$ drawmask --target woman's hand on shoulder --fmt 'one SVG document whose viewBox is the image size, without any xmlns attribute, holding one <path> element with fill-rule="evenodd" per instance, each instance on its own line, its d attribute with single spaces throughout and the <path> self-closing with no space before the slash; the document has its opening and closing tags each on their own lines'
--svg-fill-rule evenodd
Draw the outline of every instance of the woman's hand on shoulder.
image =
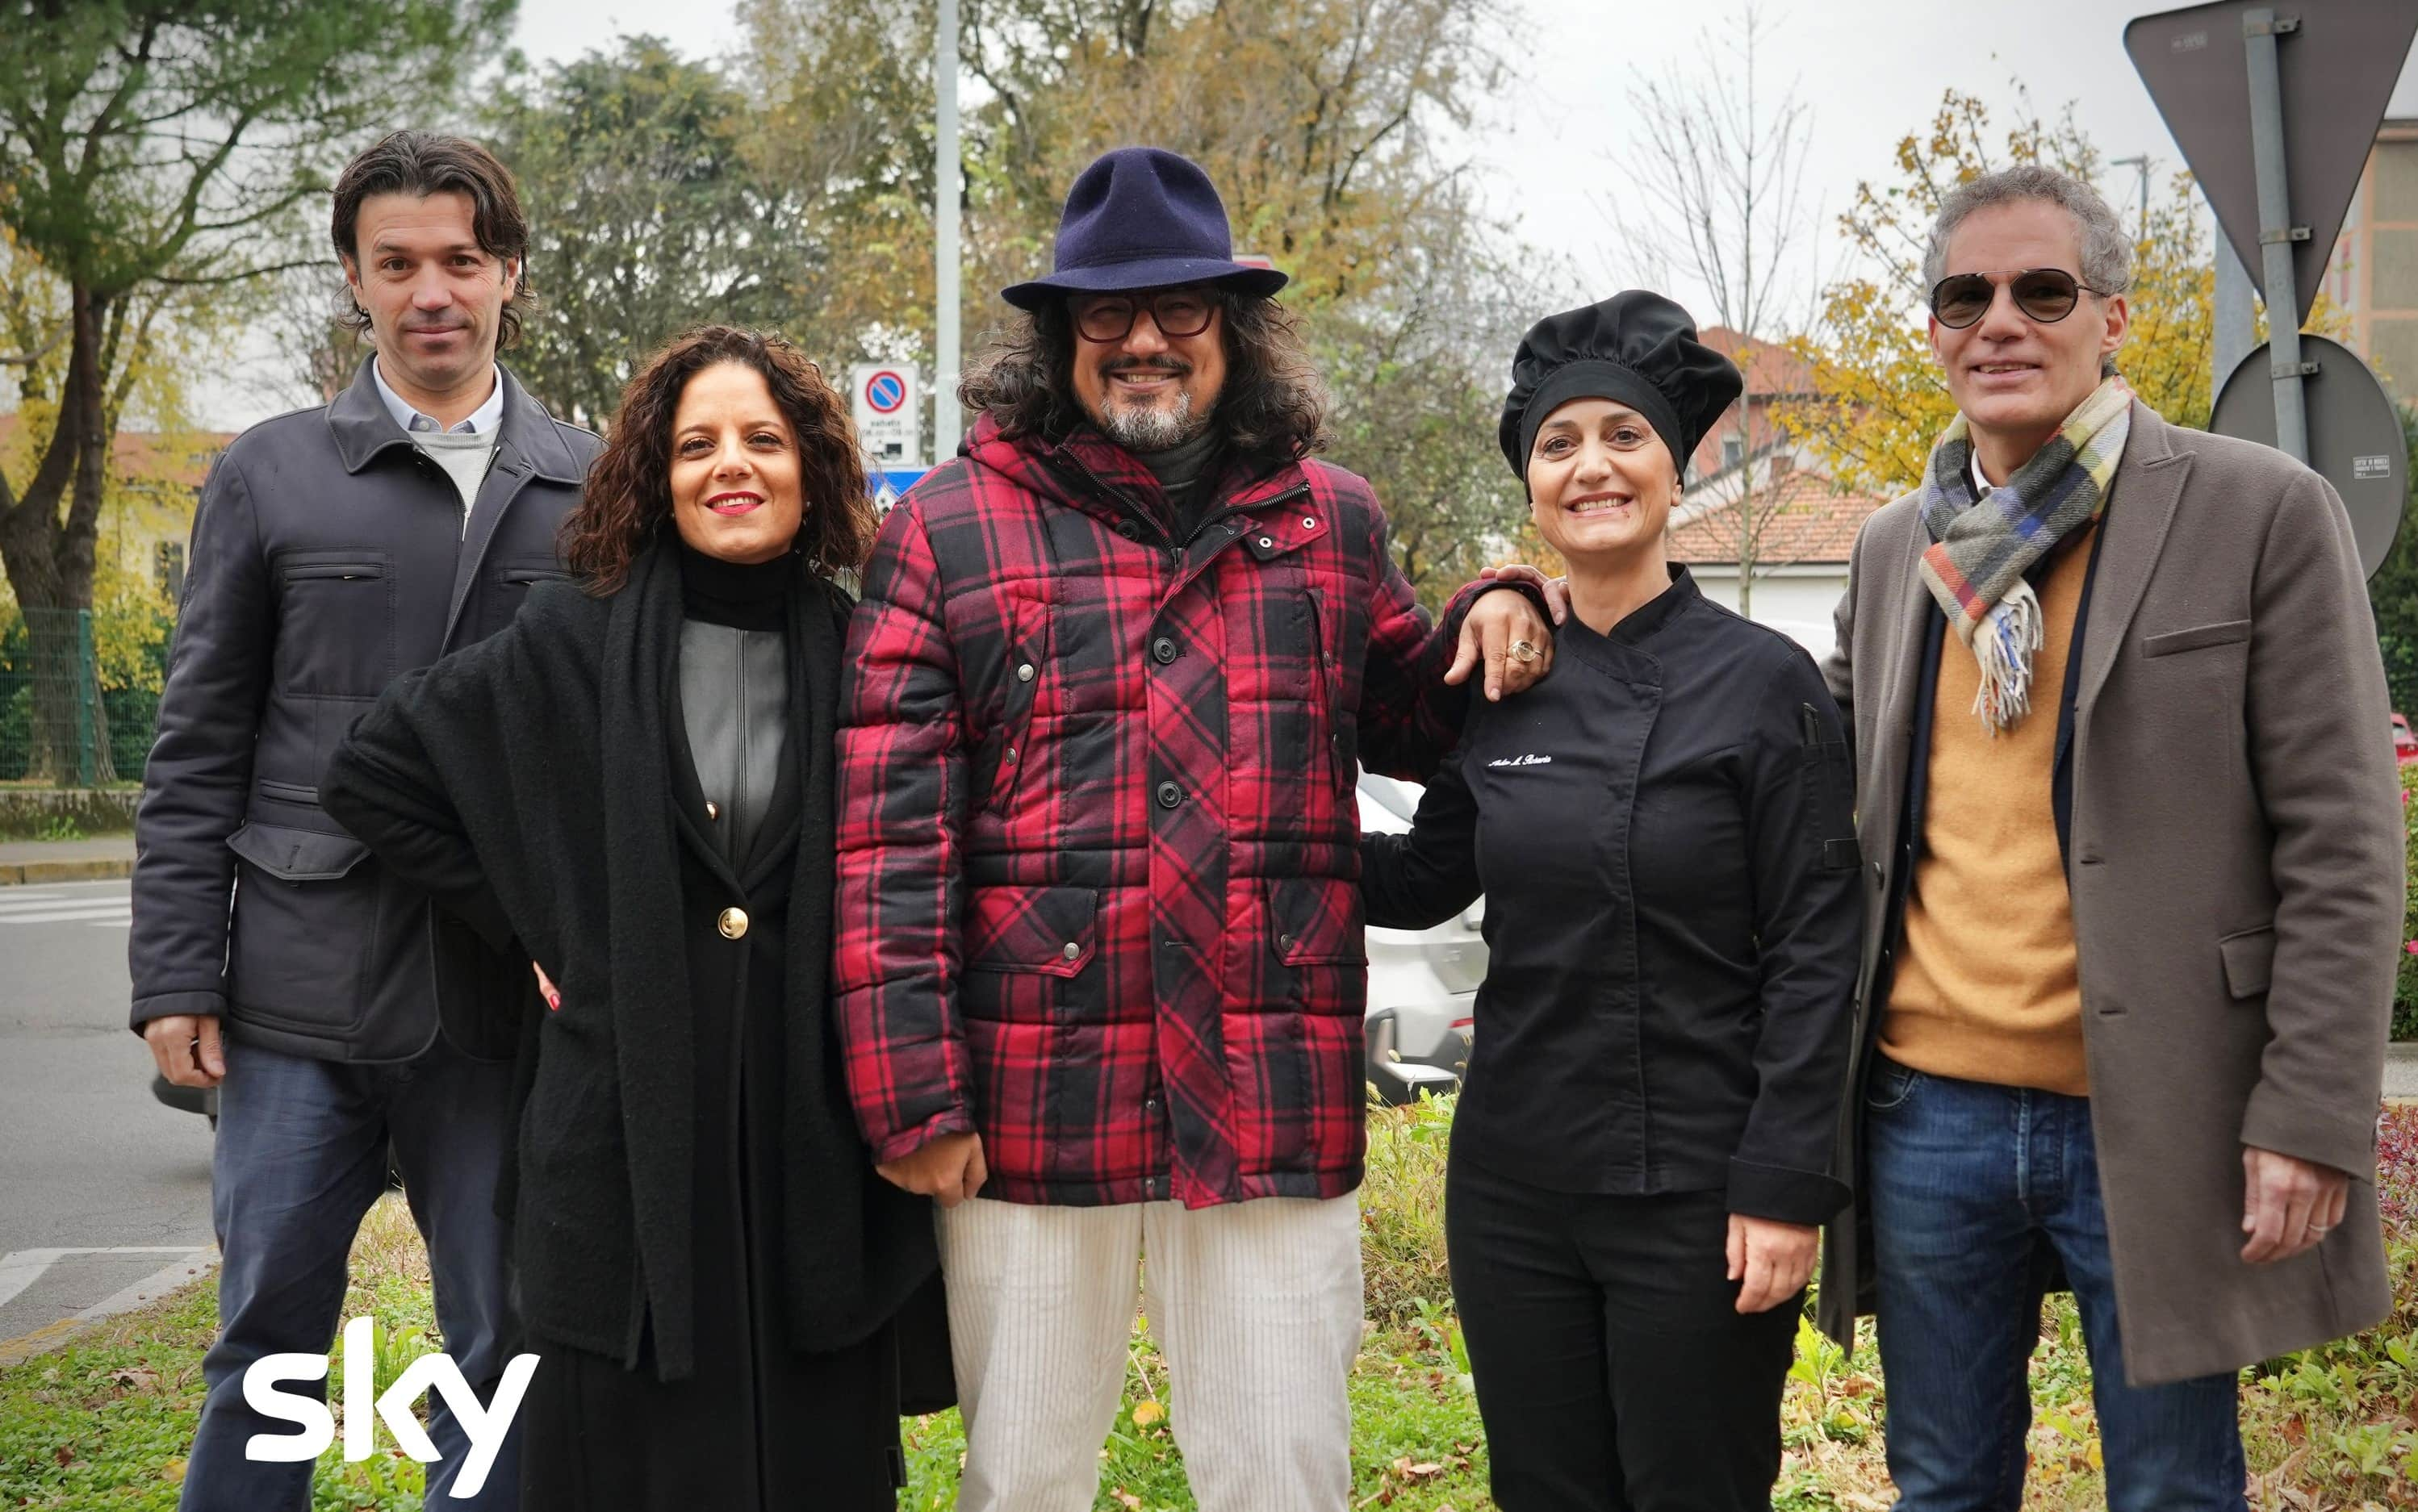
<svg viewBox="0 0 2418 1512">
<path fill-rule="evenodd" d="M 1808 1284 L 1817 1254 L 1819 1231 L 1815 1226 L 1783 1222 L 1734 1214 L 1728 1218 L 1727 1251 L 1727 1279 L 1742 1282 L 1735 1308 L 1742 1315 L 1765 1312 L 1792 1298 Z"/>
</svg>

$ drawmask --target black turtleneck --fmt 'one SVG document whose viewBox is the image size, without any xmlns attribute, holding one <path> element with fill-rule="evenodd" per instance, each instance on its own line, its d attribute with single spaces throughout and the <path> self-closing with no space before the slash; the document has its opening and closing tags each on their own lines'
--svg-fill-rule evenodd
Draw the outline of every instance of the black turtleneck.
<svg viewBox="0 0 2418 1512">
<path fill-rule="evenodd" d="M 786 595 L 796 575 L 794 552 L 759 563 L 734 563 L 700 552 L 683 541 L 679 543 L 684 614 L 687 619 L 749 631 L 783 631 L 787 629 Z"/>
</svg>

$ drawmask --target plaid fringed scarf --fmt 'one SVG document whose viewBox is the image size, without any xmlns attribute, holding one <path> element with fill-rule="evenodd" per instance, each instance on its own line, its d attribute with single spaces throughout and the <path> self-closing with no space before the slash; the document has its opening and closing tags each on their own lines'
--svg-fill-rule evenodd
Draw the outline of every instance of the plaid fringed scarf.
<svg viewBox="0 0 2418 1512">
<path fill-rule="evenodd" d="M 2012 728 L 2028 713 L 2033 652 L 2043 644 L 2042 606 L 2024 573 L 2070 532 L 2095 518 L 2103 508 L 2129 431 L 2131 391 L 2120 376 L 2110 375 L 2067 419 L 2058 433 L 2007 481 L 1976 500 L 1967 420 L 1959 414 L 1933 449 L 1921 494 L 1920 514 L 1932 542 L 1921 558 L 1921 578 L 1980 664 L 1981 685 L 1973 710 L 1993 736 Z"/>
</svg>

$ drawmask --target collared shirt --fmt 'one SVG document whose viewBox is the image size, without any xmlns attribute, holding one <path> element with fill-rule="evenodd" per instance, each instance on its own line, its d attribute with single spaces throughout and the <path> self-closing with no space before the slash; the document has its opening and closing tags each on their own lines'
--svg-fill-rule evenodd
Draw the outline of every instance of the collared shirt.
<svg viewBox="0 0 2418 1512">
<path fill-rule="evenodd" d="M 449 427 L 434 418 L 414 408 L 385 381 L 379 362 L 373 359 L 372 373 L 376 391 L 399 427 L 408 433 L 424 433 L 492 435 L 500 424 L 503 410 L 504 393 L 499 368 L 491 369 L 494 383 L 489 396 L 469 417 Z"/>
<path fill-rule="evenodd" d="M 1988 481 L 1979 461 L 1978 447 L 1969 451 L 1968 463 L 1977 500 L 1988 495 L 1994 486 Z"/>
<path fill-rule="evenodd" d="M 438 465 L 455 484 L 463 511 L 462 533 L 465 540 L 479 489 L 495 456 L 505 397 L 499 369 L 494 369 L 494 386 L 488 398 L 468 417 L 450 428 L 411 406 L 387 384 L 374 358 L 371 370 L 375 387 L 390 414 L 421 451 Z"/>
</svg>

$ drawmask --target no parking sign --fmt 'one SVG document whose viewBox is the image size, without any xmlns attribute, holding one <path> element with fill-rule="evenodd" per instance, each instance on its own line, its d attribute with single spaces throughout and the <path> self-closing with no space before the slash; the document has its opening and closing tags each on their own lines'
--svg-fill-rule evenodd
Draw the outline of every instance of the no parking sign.
<svg viewBox="0 0 2418 1512">
<path fill-rule="evenodd" d="M 902 469 L 920 466 L 920 408 L 916 377 L 912 368 L 903 364 L 858 363 L 851 370 L 851 408 L 860 440 L 877 468 Z"/>
</svg>

